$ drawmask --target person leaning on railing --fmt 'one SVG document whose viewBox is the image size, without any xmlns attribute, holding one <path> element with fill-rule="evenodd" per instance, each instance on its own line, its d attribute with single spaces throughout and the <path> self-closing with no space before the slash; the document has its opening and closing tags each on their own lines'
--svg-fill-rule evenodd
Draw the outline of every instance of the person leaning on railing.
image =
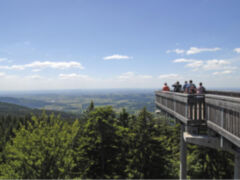
<svg viewBox="0 0 240 180">
<path fill-rule="evenodd" d="M 181 92 L 182 85 L 178 82 L 180 81 L 177 81 L 176 83 L 172 85 L 174 88 L 174 92 Z"/>
<path fill-rule="evenodd" d="M 197 94 L 205 94 L 206 93 L 206 89 L 205 88 L 202 84 L 202 81 L 201 83 L 200 81 L 199 86 L 197 89 Z"/>
<path fill-rule="evenodd" d="M 187 90 L 188 82 L 186 80 L 183 86 L 183 92 L 187 92 Z"/>
<path fill-rule="evenodd" d="M 196 88 L 196 87 L 192 80 L 190 80 L 188 85 L 186 89 L 184 89 L 188 91 L 186 92 L 189 94 L 195 94 L 197 89 Z"/>
<path fill-rule="evenodd" d="M 162 89 L 162 91 L 170 91 L 170 89 L 168 85 L 166 84 L 168 83 L 164 83 L 164 85 Z"/>
</svg>

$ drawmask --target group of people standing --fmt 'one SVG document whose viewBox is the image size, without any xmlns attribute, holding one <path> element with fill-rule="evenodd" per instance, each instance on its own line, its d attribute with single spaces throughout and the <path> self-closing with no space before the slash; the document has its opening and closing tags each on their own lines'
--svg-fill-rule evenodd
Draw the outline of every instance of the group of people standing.
<svg viewBox="0 0 240 180">
<path fill-rule="evenodd" d="M 185 82 L 183 86 L 178 82 L 180 81 L 178 81 L 172 85 L 174 93 L 175 92 L 181 92 L 191 94 L 204 94 L 206 91 L 205 87 L 202 84 L 202 82 L 199 83 L 199 87 L 195 87 L 197 86 L 192 82 L 194 81 L 190 80 L 188 81 L 190 82 L 186 81 Z M 170 89 L 168 85 L 166 84 L 168 83 L 164 83 L 164 87 L 163 85 L 162 91 L 170 91 Z"/>
</svg>

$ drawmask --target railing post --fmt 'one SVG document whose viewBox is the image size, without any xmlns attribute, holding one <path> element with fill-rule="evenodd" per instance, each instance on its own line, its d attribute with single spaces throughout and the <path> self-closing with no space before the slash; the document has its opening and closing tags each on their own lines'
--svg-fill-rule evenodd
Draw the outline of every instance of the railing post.
<svg viewBox="0 0 240 180">
<path fill-rule="evenodd" d="M 220 124 L 221 122 L 221 127 L 224 128 L 224 110 L 222 107 L 221 112 L 221 121 Z M 220 142 L 220 147 L 223 147 L 223 138 L 221 135 Z"/>
<path fill-rule="evenodd" d="M 240 179 L 240 153 L 238 152 L 235 153 L 235 157 L 234 172 L 234 179 Z"/>
<path fill-rule="evenodd" d="M 195 95 L 193 96 L 194 102 L 194 120 L 197 120 L 198 118 L 198 108 L 197 110 L 198 101 L 197 97 Z"/>
<path fill-rule="evenodd" d="M 205 102 L 205 96 L 203 95 L 197 95 L 195 96 L 196 100 L 197 113 L 196 111 L 197 115 L 197 118 L 195 119 L 200 120 L 205 120 L 205 114 L 204 116 L 205 112 L 205 104 L 204 106 Z"/>
<path fill-rule="evenodd" d="M 186 163 L 187 159 L 186 160 L 187 152 L 187 145 L 184 139 L 184 137 L 185 125 L 183 124 L 181 124 L 181 133 L 180 137 L 181 135 L 180 139 L 181 137 L 180 142 L 180 179 L 183 180 L 181 179 L 186 179 L 186 171 L 187 165 L 186 167 L 187 161 Z"/>
<path fill-rule="evenodd" d="M 193 110 L 194 100 L 194 96 L 192 95 L 188 95 L 188 104 L 187 102 L 189 112 L 188 115 L 189 113 L 188 118 L 188 119 L 193 120 L 194 118 Z"/>
<path fill-rule="evenodd" d="M 188 107 L 189 109 L 188 105 L 188 100 L 187 101 L 187 102 L 185 106 L 185 116 L 188 120 L 189 116 L 188 118 L 189 114 L 188 116 L 189 112 L 189 111 Z M 187 100 L 188 98 L 188 97 L 187 95 Z"/>
<path fill-rule="evenodd" d="M 203 119 L 203 114 L 202 116 L 203 108 L 203 101 L 201 100 L 202 101 L 198 102 L 199 111 L 198 112 L 198 117 L 199 115 L 198 119 L 201 120 Z"/>
<path fill-rule="evenodd" d="M 234 173 L 234 178 L 235 180 L 240 179 L 240 153 L 238 152 L 235 153 L 235 158 Z"/>
<path fill-rule="evenodd" d="M 174 105 L 174 110 L 176 113 L 176 105 L 175 94 L 174 95 L 174 100 L 173 98 L 174 103 L 173 101 Z"/>
<path fill-rule="evenodd" d="M 188 104 L 186 104 L 185 107 L 185 117 L 188 118 Z"/>
</svg>

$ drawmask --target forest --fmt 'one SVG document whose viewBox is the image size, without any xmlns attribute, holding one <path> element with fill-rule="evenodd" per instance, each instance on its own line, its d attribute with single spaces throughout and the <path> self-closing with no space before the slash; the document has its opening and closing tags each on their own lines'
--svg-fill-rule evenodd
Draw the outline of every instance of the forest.
<svg viewBox="0 0 240 180">
<path fill-rule="evenodd" d="M 35 114 L 33 113 L 22 116 L 18 116 L 15 114 L 1 114 L 0 119 L 0 178 L 5 179 L 9 178 L 14 179 L 59 179 L 72 178 L 95 179 L 175 179 L 179 177 L 179 149 L 180 133 L 179 124 L 172 119 L 164 116 L 151 113 L 146 108 L 142 108 L 137 114 L 130 113 L 124 108 L 119 112 L 110 106 L 95 106 L 92 101 L 83 113 L 75 120 L 69 120 L 67 116 L 63 117 L 57 114 L 44 112 Z M 188 155 L 187 159 L 188 163 L 188 178 L 207 179 L 228 179 L 233 178 L 233 155 L 226 152 L 188 144 Z"/>
</svg>

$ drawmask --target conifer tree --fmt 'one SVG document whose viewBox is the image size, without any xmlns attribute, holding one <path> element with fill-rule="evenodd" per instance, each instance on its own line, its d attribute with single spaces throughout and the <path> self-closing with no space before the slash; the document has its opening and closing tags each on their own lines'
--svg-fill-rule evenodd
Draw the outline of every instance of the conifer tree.
<svg viewBox="0 0 240 180">
<path fill-rule="evenodd" d="M 94 110 L 94 103 L 92 99 L 90 103 L 90 104 L 87 109 L 87 112 L 92 112 L 90 111 Z"/>
<path fill-rule="evenodd" d="M 87 123 L 84 126 L 82 135 L 80 138 L 78 143 L 79 147 L 75 148 L 78 153 L 78 160 L 77 165 L 79 172 L 74 172 L 79 174 L 80 178 L 118 178 L 120 173 L 118 167 L 120 162 L 118 157 L 119 155 L 119 149 L 118 144 L 120 139 L 117 133 L 116 134 L 117 129 L 117 125 L 116 121 L 115 114 L 111 107 L 99 107 L 90 112 Z"/>
<path fill-rule="evenodd" d="M 70 177 L 69 172 L 70 174 L 71 170 L 75 165 L 73 160 L 72 141 L 78 130 L 78 123 L 77 121 L 71 126 L 59 120 L 59 117 L 52 116 L 48 117 L 44 114 L 38 119 L 35 115 L 32 119 L 32 122 L 28 122 L 27 126 L 21 126 L 20 129 L 15 132 L 16 136 L 9 142 L 8 142 L 4 151 L 6 158 L 6 163 L 1 165 L 0 169 L 1 169 L 0 177 L 3 178 L 35 179 L 66 178 Z"/>
<path fill-rule="evenodd" d="M 188 157 L 189 167 L 188 173 L 191 178 L 198 179 L 232 179 L 233 177 L 234 164 L 233 159 L 233 155 L 225 151 L 221 151 L 214 149 L 192 145 L 188 147 L 190 152 Z"/>
<path fill-rule="evenodd" d="M 129 121 L 129 115 L 126 111 L 124 107 L 120 113 L 119 119 L 120 125 L 122 125 L 124 127 L 128 127 L 129 123 L 128 125 Z"/>
<path fill-rule="evenodd" d="M 156 179 L 157 178 L 168 178 L 167 174 L 167 170 L 166 166 L 168 165 L 168 161 L 164 158 L 165 150 L 161 142 L 158 137 L 160 134 L 158 129 L 154 126 L 154 120 L 152 115 L 148 112 L 144 107 L 140 112 L 137 118 L 134 130 L 135 135 L 134 136 L 131 143 L 132 144 L 130 152 L 130 156 L 129 163 L 127 170 L 128 172 L 129 178 L 138 178 L 143 179 L 152 178 Z"/>
</svg>

